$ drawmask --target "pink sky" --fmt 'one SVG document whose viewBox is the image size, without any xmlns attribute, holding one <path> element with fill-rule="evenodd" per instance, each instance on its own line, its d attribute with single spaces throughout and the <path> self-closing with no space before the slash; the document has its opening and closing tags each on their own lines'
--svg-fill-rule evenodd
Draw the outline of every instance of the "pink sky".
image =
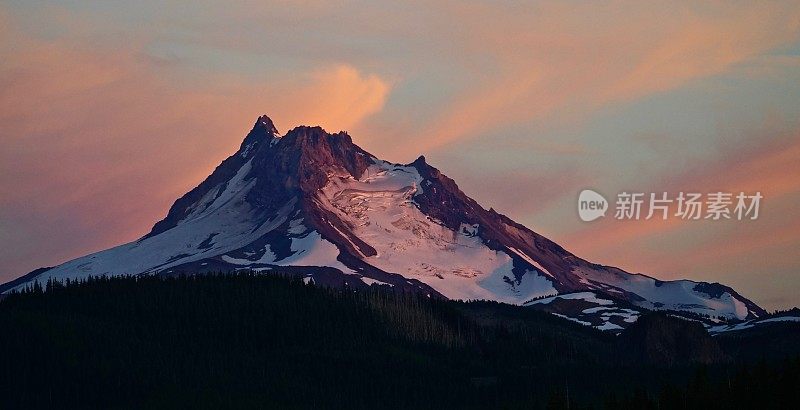
<svg viewBox="0 0 800 410">
<path fill-rule="evenodd" d="M 800 7 L 794 2 L 694 4 L 591 3 L 395 2 L 287 2 L 238 4 L 159 2 L 112 6 L 80 1 L 42 6 L 13 1 L 0 4 L 0 264 L 0 281 L 139 237 L 164 215 L 171 202 L 201 181 L 221 160 L 234 151 L 257 115 L 268 113 L 282 131 L 300 124 L 321 125 L 330 131 L 348 130 L 360 146 L 387 160 L 407 163 L 422 153 L 486 207 L 492 206 L 590 260 L 665 279 L 682 278 L 725 282 L 768 309 L 800 305 L 800 106 Z M 576 210 L 577 193 L 588 186 L 612 196 L 621 191 L 762 191 L 762 217 L 756 221 L 579 221 Z"/>
</svg>

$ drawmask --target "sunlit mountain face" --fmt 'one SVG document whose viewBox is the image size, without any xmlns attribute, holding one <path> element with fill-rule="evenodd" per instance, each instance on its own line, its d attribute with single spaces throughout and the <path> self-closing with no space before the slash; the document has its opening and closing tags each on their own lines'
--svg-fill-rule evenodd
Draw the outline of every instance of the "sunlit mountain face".
<svg viewBox="0 0 800 410">
<path fill-rule="evenodd" d="M 138 240 L 31 273 L 2 286 L 2 292 L 22 289 L 36 282 L 75 280 L 101 276 L 144 275 L 169 276 L 218 272 L 253 271 L 266 274 L 279 269 L 320 285 L 360 288 L 375 286 L 422 293 L 434 297 L 461 300 L 488 300 L 541 308 L 554 305 L 542 298 L 553 297 L 584 308 L 572 311 L 576 316 L 593 307 L 597 314 L 590 324 L 602 329 L 617 331 L 635 321 L 641 309 L 684 312 L 714 320 L 742 320 L 762 317 L 766 311 L 725 285 L 684 280 L 665 281 L 611 267 L 588 262 L 532 230 L 491 209 L 485 209 L 459 189 L 457 184 L 421 157 L 409 164 L 395 164 L 382 160 L 354 144 L 346 132 L 331 134 L 319 127 L 300 126 L 281 135 L 269 117 L 260 116 L 238 150 L 220 164 L 208 178 L 175 202 L 164 219 L 156 223 L 148 234 Z M 601 306 L 612 301 L 634 309 L 616 316 Z M 563 316 L 568 310 L 544 309 Z"/>
</svg>

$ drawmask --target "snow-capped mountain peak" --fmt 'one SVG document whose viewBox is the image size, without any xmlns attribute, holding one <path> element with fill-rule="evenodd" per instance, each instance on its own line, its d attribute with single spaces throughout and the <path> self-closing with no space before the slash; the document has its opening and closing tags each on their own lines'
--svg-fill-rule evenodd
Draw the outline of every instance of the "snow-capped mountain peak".
<svg viewBox="0 0 800 410">
<path fill-rule="evenodd" d="M 237 154 L 243 158 L 247 158 L 255 152 L 256 148 L 263 144 L 270 146 L 275 144 L 280 136 L 279 132 L 270 118 L 266 115 L 258 117 L 252 128 L 243 141 Z"/>
<path fill-rule="evenodd" d="M 359 148 L 346 132 L 328 133 L 320 127 L 299 126 L 281 136 L 269 116 L 259 117 L 238 151 L 223 161 L 208 178 L 175 202 L 164 219 L 156 223 L 148 234 L 137 241 L 70 261 L 48 270 L 37 271 L 0 287 L 2 293 L 38 280 L 76 278 L 98 275 L 199 273 L 236 270 L 279 271 L 302 276 L 318 284 L 359 287 L 380 286 L 456 299 L 487 299 L 519 304 L 545 296 L 587 291 L 604 294 L 642 308 L 679 310 L 738 319 L 753 318 L 763 314 L 764 310 L 724 285 L 685 281 L 663 281 L 588 262 L 494 210 L 486 210 L 460 190 L 456 183 L 420 157 L 409 165 L 386 162 Z"/>
</svg>

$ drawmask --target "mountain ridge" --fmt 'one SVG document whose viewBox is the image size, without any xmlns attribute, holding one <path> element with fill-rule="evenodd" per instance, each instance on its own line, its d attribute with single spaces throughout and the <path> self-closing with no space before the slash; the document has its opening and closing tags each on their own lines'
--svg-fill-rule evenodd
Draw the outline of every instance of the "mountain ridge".
<svg viewBox="0 0 800 410">
<path fill-rule="evenodd" d="M 291 267 L 308 280 L 331 286 L 386 286 L 405 291 L 421 291 L 432 296 L 459 299 L 484 299 L 519 304 L 541 296 L 594 290 L 646 309 L 682 310 L 739 320 L 756 318 L 765 314 L 764 310 L 729 287 L 719 284 L 685 280 L 665 281 L 584 260 L 536 232 L 491 209 L 487 210 L 459 189 L 457 183 L 420 157 L 407 165 L 384 161 L 355 145 L 347 132 L 328 133 L 320 127 L 298 126 L 281 136 L 271 119 L 265 115 L 258 118 L 237 152 L 225 159 L 205 180 L 173 203 L 165 218 L 155 223 L 150 232 L 136 241 L 80 258 L 0 286 L 0 293 L 37 281 L 94 275 L 199 273 L 248 269 L 267 272 L 278 266 Z"/>
</svg>

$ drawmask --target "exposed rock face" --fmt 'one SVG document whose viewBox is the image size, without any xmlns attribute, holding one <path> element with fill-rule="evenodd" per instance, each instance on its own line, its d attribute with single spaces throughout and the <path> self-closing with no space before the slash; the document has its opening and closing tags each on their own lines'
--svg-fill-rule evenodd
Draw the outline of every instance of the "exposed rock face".
<svg viewBox="0 0 800 410">
<path fill-rule="evenodd" d="M 0 287 L 0 293 L 36 280 L 75 278 L 97 275 L 198 273 L 244 269 L 291 272 L 317 283 L 358 287 L 383 286 L 457 299 L 488 299 L 517 304 L 548 295 L 590 291 L 646 309 L 670 309 L 742 319 L 762 315 L 765 311 L 724 285 L 683 281 L 663 281 L 584 261 L 557 244 L 491 209 L 487 210 L 460 190 L 454 181 L 426 162 L 424 156 L 407 165 L 384 162 L 354 144 L 347 132 L 329 134 L 320 127 L 298 127 L 281 136 L 269 117 L 259 117 L 237 152 L 223 161 L 205 181 L 176 201 L 165 218 L 154 225 L 150 233 L 135 242 L 83 257 Z"/>
</svg>

